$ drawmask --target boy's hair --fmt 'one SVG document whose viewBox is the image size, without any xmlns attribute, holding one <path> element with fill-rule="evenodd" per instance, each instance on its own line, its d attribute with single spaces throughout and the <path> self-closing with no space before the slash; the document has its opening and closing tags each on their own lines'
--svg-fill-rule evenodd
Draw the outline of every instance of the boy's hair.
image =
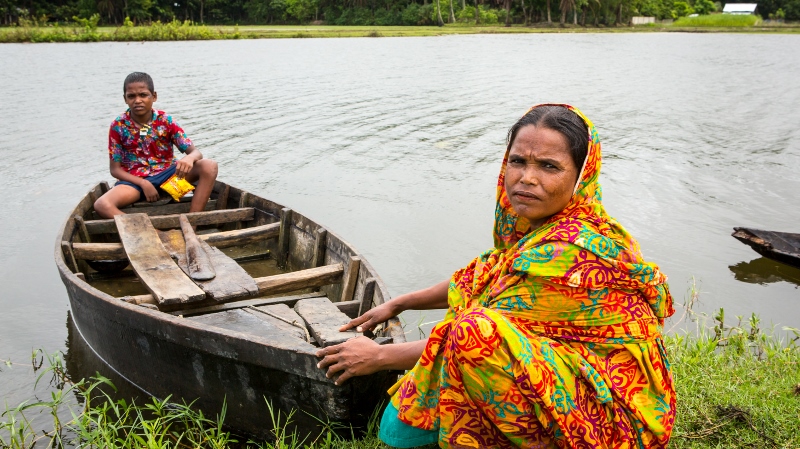
<svg viewBox="0 0 800 449">
<path fill-rule="evenodd" d="M 153 79 L 147 73 L 141 72 L 132 72 L 125 78 L 123 90 L 123 94 L 126 94 L 127 86 L 132 83 L 141 82 L 145 83 L 151 93 L 155 92 Z"/>
</svg>

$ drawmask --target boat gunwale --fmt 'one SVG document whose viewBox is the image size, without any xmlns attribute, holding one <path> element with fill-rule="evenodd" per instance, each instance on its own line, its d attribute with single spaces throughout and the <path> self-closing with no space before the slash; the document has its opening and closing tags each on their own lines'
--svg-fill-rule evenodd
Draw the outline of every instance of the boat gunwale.
<svg viewBox="0 0 800 449">
<path fill-rule="evenodd" d="M 73 305 L 73 300 L 68 283 L 74 288 L 82 290 L 93 299 L 103 301 L 134 316 L 143 317 L 144 321 L 127 319 L 121 325 L 171 343 L 193 350 L 265 368 L 275 369 L 315 380 L 333 384 L 333 380 L 327 378 L 321 369 L 306 370 L 309 364 L 315 365 L 318 360 L 314 354 L 319 348 L 303 341 L 295 347 L 276 345 L 274 341 L 256 335 L 242 333 L 227 329 L 196 323 L 192 320 L 128 303 L 96 288 L 82 279 L 67 266 L 62 247 L 63 240 L 73 244 L 76 233 L 74 215 L 81 216 L 89 210 L 93 201 L 89 201 L 89 208 L 81 206 L 96 195 L 102 183 L 98 183 L 87 192 L 70 212 L 57 233 L 55 249 L 56 265 L 68 291 L 71 314 L 77 318 Z M 328 236 L 336 239 L 355 256 L 360 258 L 363 269 L 374 279 L 382 301 L 389 297 L 387 288 L 370 263 L 351 245 L 335 233 L 328 230 Z M 267 353 L 276 351 L 291 353 L 305 361 L 299 364 L 273 364 L 274 355 Z M 400 332 L 387 331 L 396 343 L 405 342 L 405 336 L 400 327 Z M 294 210 L 294 214 L 307 223 L 321 227 L 317 222 Z M 248 192 L 248 194 L 281 207 L 272 201 Z M 292 226 L 307 234 L 306 230 L 296 225 Z M 77 319 L 74 323 L 83 336 L 79 324 Z M 69 231 L 69 238 L 64 238 Z M 99 354 L 104 361 L 106 357 Z M 111 369 L 117 370 L 109 364 Z"/>
</svg>

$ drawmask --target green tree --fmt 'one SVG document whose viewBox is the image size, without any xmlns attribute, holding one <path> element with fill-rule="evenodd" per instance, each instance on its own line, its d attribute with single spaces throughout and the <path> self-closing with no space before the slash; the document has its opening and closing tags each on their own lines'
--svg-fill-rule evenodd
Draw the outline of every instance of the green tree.
<svg viewBox="0 0 800 449">
<path fill-rule="evenodd" d="M 716 11 L 716 5 L 710 0 L 695 0 L 693 8 L 696 13 L 700 15 L 706 15 L 712 12 Z"/>
<path fill-rule="evenodd" d="M 308 20 L 313 16 L 317 6 L 316 0 L 286 0 L 286 12 L 292 17 L 301 22 Z"/>
<path fill-rule="evenodd" d="M 694 9 L 685 1 L 676 1 L 673 5 L 673 11 L 676 18 L 684 17 L 694 13 Z"/>
</svg>

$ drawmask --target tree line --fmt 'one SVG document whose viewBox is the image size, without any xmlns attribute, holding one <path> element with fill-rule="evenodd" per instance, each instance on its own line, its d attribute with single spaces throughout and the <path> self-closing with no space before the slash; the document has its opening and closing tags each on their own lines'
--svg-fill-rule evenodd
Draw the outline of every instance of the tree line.
<svg viewBox="0 0 800 449">
<path fill-rule="evenodd" d="M 723 3 L 708 0 L 0 0 L 0 25 L 17 25 L 20 20 L 37 23 L 68 23 L 98 15 L 100 25 L 122 25 L 127 18 L 137 24 L 178 20 L 204 24 L 278 24 L 323 23 L 333 25 L 440 25 L 445 23 L 500 24 L 568 24 L 588 26 L 611 26 L 627 24 L 631 16 L 653 16 L 660 20 L 677 18 L 693 13 L 705 14 L 723 9 Z M 765 18 L 800 20 L 800 0 L 757 0 L 759 13 Z"/>
</svg>

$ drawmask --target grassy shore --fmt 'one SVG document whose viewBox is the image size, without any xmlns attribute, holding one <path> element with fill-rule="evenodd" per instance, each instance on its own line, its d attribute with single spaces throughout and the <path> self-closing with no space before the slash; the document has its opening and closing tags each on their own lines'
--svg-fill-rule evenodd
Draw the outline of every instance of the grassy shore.
<svg viewBox="0 0 800 449">
<path fill-rule="evenodd" d="M 180 22 L 158 23 L 143 26 L 99 27 L 86 23 L 67 26 L 41 26 L 37 24 L 0 28 L 0 43 L 45 42 L 149 41 L 209 40 L 218 39 L 306 38 L 383 37 L 436 36 L 458 34 L 558 33 L 608 33 L 631 32 L 737 32 L 760 33 L 800 33 L 800 25 L 731 24 L 717 19 L 709 21 L 700 17 L 682 19 L 673 24 L 652 24 L 647 26 L 587 27 L 570 25 L 560 26 L 556 24 L 536 24 L 532 26 L 514 25 L 510 27 L 499 25 L 478 26 L 466 24 L 449 24 L 442 27 L 430 26 L 337 26 L 315 25 L 206 26 Z"/>
<path fill-rule="evenodd" d="M 708 326 L 699 326 L 696 333 L 669 336 L 666 340 L 678 397 L 677 417 L 670 448 L 800 448 L 800 330 L 788 328 L 764 332 L 756 315 L 729 326 L 721 310 Z M 190 406 L 152 399 L 148 404 L 136 405 L 97 393 L 109 382 L 101 377 L 89 380 L 71 381 L 65 372 L 61 353 L 50 356 L 42 364 L 42 352 L 36 352 L 33 366 L 45 366 L 38 370 L 38 380 L 50 378 L 52 392 L 51 400 L 33 401 L 7 408 L 0 416 L 0 448 L 25 448 L 59 446 L 139 448 L 144 447 L 187 447 L 289 449 L 305 447 L 359 449 L 384 447 L 377 437 L 377 416 L 372 420 L 366 436 L 355 440 L 340 437 L 341 432 L 327 431 L 314 440 L 302 441 L 285 431 L 287 417 L 278 415 L 265 404 L 264 422 L 271 427 L 273 437 L 265 441 L 256 441 L 230 433 L 224 427 L 225 409 L 212 419 L 194 411 Z M 53 424 L 48 432 L 31 424 L 31 416 L 50 415 Z M 11 362 L 6 369 L 16 369 Z"/>
</svg>

